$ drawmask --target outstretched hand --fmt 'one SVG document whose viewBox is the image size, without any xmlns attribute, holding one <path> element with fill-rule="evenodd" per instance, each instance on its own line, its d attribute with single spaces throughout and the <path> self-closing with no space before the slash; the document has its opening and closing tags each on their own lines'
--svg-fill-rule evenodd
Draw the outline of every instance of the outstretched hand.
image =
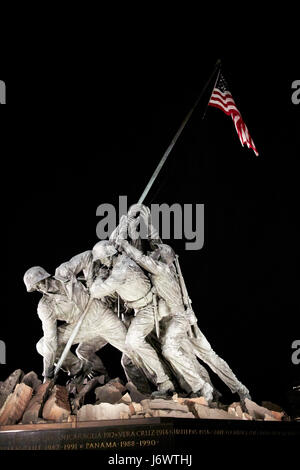
<svg viewBox="0 0 300 470">
<path fill-rule="evenodd" d="M 142 204 L 136 203 L 129 208 L 128 213 L 128 217 L 131 221 L 132 220 L 136 218 L 138 213 L 141 211 L 144 206 Z"/>
<path fill-rule="evenodd" d="M 115 246 L 118 250 L 119 251 L 121 252 L 123 249 L 124 245 L 127 240 L 123 240 L 125 239 L 123 238 L 119 236 L 118 236 L 114 244 L 115 244 Z"/>
<path fill-rule="evenodd" d="M 150 209 L 146 206 L 143 204 L 138 203 L 131 206 L 128 212 L 128 217 L 130 222 L 131 221 L 139 217 L 140 216 L 144 218 L 148 218 L 150 214 Z"/>
<path fill-rule="evenodd" d="M 140 211 L 140 216 L 144 218 L 145 220 L 149 218 L 151 214 L 150 211 L 150 210 L 147 206 L 143 205 Z"/>
</svg>

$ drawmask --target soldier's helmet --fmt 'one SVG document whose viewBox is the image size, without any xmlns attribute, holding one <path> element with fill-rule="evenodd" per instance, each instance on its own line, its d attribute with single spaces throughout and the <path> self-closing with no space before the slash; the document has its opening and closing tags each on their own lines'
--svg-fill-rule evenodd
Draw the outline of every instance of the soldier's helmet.
<svg viewBox="0 0 300 470">
<path fill-rule="evenodd" d="M 161 243 L 162 244 L 156 244 L 157 248 L 159 251 L 161 261 L 162 261 L 167 264 L 172 264 L 175 258 L 175 253 L 173 249 L 169 245 Z"/>
<path fill-rule="evenodd" d="M 35 285 L 39 282 L 47 278 L 51 277 L 51 275 L 43 268 L 39 266 L 35 266 L 27 270 L 24 276 L 24 282 L 28 293 L 29 292 L 33 292 L 35 289 Z"/>
<path fill-rule="evenodd" d="M 112 256 L 117 253 L 117 250 L 111 242 L 107 240 L 103 240 L 96 243 L 96 244 L 93 248 L 92 252 L 93 254 L 93 259 L 94 261 L 103 259 L 108 258 Z"/>
</svg>

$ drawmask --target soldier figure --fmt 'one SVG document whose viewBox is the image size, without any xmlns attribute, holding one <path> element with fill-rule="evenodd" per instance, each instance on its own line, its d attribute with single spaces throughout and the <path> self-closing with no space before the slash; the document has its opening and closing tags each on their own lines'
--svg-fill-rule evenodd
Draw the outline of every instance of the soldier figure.
<svg viewBox="0 0 300 470">
<path fill-rule="evenodd" d="M 128 256 L 149 273 L 153 285 L 159 298 L 158 311 L 167 310 L 167 318 L 165 322 L 165 330 L 162 340 L 162 354 L 172 366 L 181 385 L 189 394 L 191 391 L 194 396 L 203 396 L 210 402 L 213 397 L 213 387 L 202 379 L 198 372 L 198 362 L 196 356 L 188 353 L 181 345 L 186 341 L 189 323 L 183 303 L 179 284 L 176 278 L 176 274 L 172 268 L 172 264 L 176 255 L 168 245 L 162 244 L 149 256 L 143 255 L 141 251 L 129 244 L 127 240 L 120 240 L 120 245 L 124 250 Z"/>
<path fill-rule="evenodd" d="M 127 378 L 133 381 L 141 391 L 149 390 L 146 376 L 157 388 L 156 394 L 168 394 L 174 392 L 174 386 L 156 350 L 146 339 L 154 330 L 160 339 L 162 355 L 170 365 L 183 389 L 192 396 L 203 396 L 210 402 L 213 398 L 214 389 L 207 371 L 198 361 L 197 357 L 207 364 L 220 377 L 233 393 L 238 392 L 242 401 L 250 396 L 248 390 L 235 376 L 227 363 L 216 354 L 197 325 L 197 319 L 191 307 L 186 305 L 182 284 L 183 280 L 179 266 L 177 272 L 174 265 L 175 254 L 171 247 L 162 243 L 157 231 L 152 225 L 149 209 L 140 203 L 130 207 L 128 215 L 121 218 L 120 224 L 107 241 L 99 241 L 91 251 L 83 252 L 57 267 L 54 278 L 41 267 L 30 268 L 24 275 L 24 281 L 28 292 L 38 291 L 44 294 L 38 305 L 38 314 L 42 322 L 44 336 L 37 344 L 37 350 L 44 358 L 44 374 L 45 380 L 53 377 L 54 367 L 88 303 L 92 299 L 86 316 L 73 343 L 78 345 L 75 356 L 70 350 L 62 365 L 69 375 L 82 377 L 94 373 L 106 374 L 106 369 L 96 352 L 108 343 L 123 352 L 122 363 Z M 134 310 L 134 316 L 127 330 L 114 311 L 121 300 L 127 310 Z M 153 251 L 143 254 L 144 240 L 138 237 L 136 229 L 141 222 L 146 224 L 148 238 L 146 242 Z M 85 285 L 76 278 L 81 271 L 84 276 Z M 66 321 L 65 325 L 57 326 L 57 320 Z M 158 332 L 162 326 L 162 335 Z"/>
<path fill-rule="evenodd" d="M 174 391 L 174 387 L 165 371 L 161 362 L 154 348 L 146 341 L 146 337 L 150 334 L 154 327 L 155 322 L 154 315 L 153 293 L 151 283 L 149 279 L 138 265 L 125 254 L 118 255 L 118 251 L 110 241 L 100 241 L 93 247 L 93 254 L 94 260 L 100 260 L 102 265 L 106 266 L 111 272 L 105 281 L 100 277 L 95 280 L 90 289 L 91 295 L 95 298 L 101 299 L 106 296 L 116 293 L 121 297 L 127 307 L 133 309 L 135 315 L 129 326 L 126 338 L 126 345 L 129 357 L 134 352 L 143 363 L 148 376 L 151 382 L 157 386 L 158 392 L 167 393 Z"/>
<path fill-rule="evenodd" d="M 213 397 L 213 388 L 206 370 L 202 367 L 199 372 L 199 365 L 196 356 L 205 362 L 223 381 L 233 393 L 238 393 L 242 401 L 246 398 L 250 398 L 249 391 L 236 377 L 227 363 L 214 352 L 209 343 L 197 325 L 197 319 L 192 309 L 185 310 L 181 288 L 174 265 L 175 254 L 171 247 L 165 244 L 157 244 L 157 249 L 147 256 L 126 241 L 126 236 L 128 220 L 124 216 L 120 222 L 119 235 L 115 242 L 140 266 L 149 273 L 152 282 L 159 297 L 159 312 L 164 311 L 165 321 L 165 331 L 162 341 L 162 353 L 172 366 L 182 386 L 186 389 L 180 378 L 182 378 L 196 396 L 203 396 L 210 402 Z M 141 204 L 139 217 L 150 221 L 150 210 Z M 191 324 L 195 335 L 186 335 Z M 151 227 L 150 232 L 154 233 L 155 229 Z"/>
<path fill-rule="evenodd" d="M 37 350 L 43 357 L 44 366 L 43 371 L 44 380 L 53 378 L 54 370 L 54 365 L 60 357 L 69 338 L 88 302 L 90 297 L 88 289 L 68 270 L 68 278 L 63 281 L 62 276 L 66 274 L 64 266 L 56 272 L 61 274 L 61 279 L 53 277 L 41 267 L 32 267 L 24 274 L 24 282 L 28 292 L 38 291 L 44 294 L 38 305 L 38 315 L 42 322 L 44 336 L 37 344 Z M 72 376 L 80 375 L 85 376 L 92 372 L 100 374 L 106 374 L 106 370 L 101 360 L 95 353 L 105 345 L 109 343 L 124 353 L 128 350 L 125 345 L 126 329 L 123 324 L 105 302 L 93 298 L 88 312 L 78 333 L 73 344 L 79 344 L 76 350 L 76 357 L 70 350 L 63 364 L 63 368 Z M 130 364 L 130 360 L 123 355 L 123 364 L 126 376 L 130 379 L 130 367 L 124 366 L 125 361 Z M 57 320 L 66 321 L 65 325 L 57 326 Z"/>
</svg>

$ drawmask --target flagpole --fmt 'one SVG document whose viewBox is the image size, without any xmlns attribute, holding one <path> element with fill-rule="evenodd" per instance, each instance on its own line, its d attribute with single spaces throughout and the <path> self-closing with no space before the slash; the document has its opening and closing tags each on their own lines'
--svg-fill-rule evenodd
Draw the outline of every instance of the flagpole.
<svg viewBox="0 0 300 470">
<path fill-rule="evenodd" d="M 219 59 L 219 66 L 217 76 L 213 87 L 211 92 L 209 100 L 208 100 L 204 111 L 202 116 L 202 120 L 203 120 L 206 114 L 206 113 L 208 106 L 209 103 L 215 87 L 216 87 L 217 81 L 218 81 L 221 69 L 221 62 Z"/>
<path fill-rule="evenodd" d="M 183 130 L 190 118 L 193 112 L 197 106 L 215 74 L 218 68 L 218 75 L 219 77 L 221 61 L 219 58 L 216 63 L 213 71 L 208 80 L 204 86 L 200 94 L 195 103 L 183 121 L 177 132 L 173 138 L 156 168 L 147 185 L 138 201 L 141 205 L 145 199 L 160 171 L 177 141 Z"/>
</svg>

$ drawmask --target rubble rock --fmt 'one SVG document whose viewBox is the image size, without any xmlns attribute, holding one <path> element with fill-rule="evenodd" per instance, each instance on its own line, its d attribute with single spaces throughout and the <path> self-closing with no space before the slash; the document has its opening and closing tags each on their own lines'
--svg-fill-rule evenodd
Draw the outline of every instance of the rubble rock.
<svg viewBox="0 0 300 470">
<path fill-rule="evenodd" d="M 265 413 L 264 417 L 264 421 L 277 421 L 275 417 L 274 419 L 274 417 L 269 415 Z"/>
<path fill-rule="evenodd" d="M 79 383 L 77 383 L 75 378 L 70 379 L 67 383 L 66 386 L 68 393 L 74 397 L 78 397 L 78 395 L 82 398 L 95 388 L 96 386 L 103 385 L 105 384 L 106 376 L 104 375 L 99 375 L 101 376 L 92 377 L 94 378 L 90 379 L 86 377 L 83 382 L 79 381 Z"/>
<path fill-rule="evenodd" d="M 129 419 L 131 418 L 131 414 L 127 412 L 122 412 L 121 410 L 120 415 L 120 419 Z"/>
<path fill-rule="evenodd" d="M 108 383 L 103 386 L 96 388 L 95 390 L 96 400 L 97 398 L 96 404 L 103 403 L 107 403 L 114 404 L 121 400 L 122 396 L 121 392 L 111 383 Z"/>
<path fill-rule="evenodd" d="M 132 402 L 131 397 L 129 394 L 130 393 L 127 393 L 123 395 L 120 401 L 120 403 L 124 403 L 129 405 Z"/>
<path fill-rule="evenodd" d="M 237 407 L 241 407 L 241 403 L 239 402 L 235 402 L 231 403 L 229 406 L 228 404 L 228 408 L 231 408 L 236 409 Z"/>
<path fill-rule="evenodd" d="M 155 409 L 148 409 L 147 414 L 153 417 L 164 417 L 183 418 L 195 418 L 194 414 L 193 413 L 188 411 L 186 412 L 181 411 L 177 410 L 156 409 Z"/>
<path fill-rule="evenodd" d="M 235 408 L 231 407 L 229 407 L 227 411 L 229 414 L 234 416 L 239 417 L 237 412 Z"/>
<path fill-rule="evenodd" d="M 263 407 L 268 409 L 269 410 L 278 412 L 282 412 L 284 411 L 282 407 L 269 401 L 262 401 L 262 403 L 261 403 Z"/>
<path fill-rule="evenodd" d="M 1 383 L 0 388 L 0 410 L 7 398 L 14 390 L 17 384 L 21 381 L 24 374 L 24 373 L 21 369 L 17 369 L 3 382 Z"/>
<path fill-rule="evenodd" d="M 159 398 L 157 399 L 146 399 L 142 401 L 141 402 L 141 406 L 142 404 L 144 410 L 148 412 L 149 409 L 154 410 L 174 410 L 186 413 L 190 411 L 189 410 L 188 406 L 183 404 L 177 403 L 172 400 L 167 400 Z"/>
<path fill-rule="evenodd" d="M 262 406 L 266 408 L 271 411 L 273 417 L 277 420 L 279 421 L 288 419 L 288 415 L 287 414 L 283 409 L 282 407 L 278 405 L 268 401 L 262 401 Z"/>
<path fill-rule="evenodd" d="M 227 420 L 240 419 L 240 418 L 231 414 L 230 414 L 224 410 L 220 409 L 213 409 L 203 405 L 197 403 L 193 403 L 193 408 L 192 406 L 193 414 L 197 417 L 195 418 L 206 419 L 225 419 Z"/>
<path fill-rule="evenodd" d="M 240 402 L 235 402 L 230 405 L 229 406 L 227 411 L 228 413 L 238 417 L 241 419 L 243 419 L 243 411 L 241 407 Z"/>
<path fill-rule="evenodd" d="M 197 403 L 206 406 L 208 406 L 208 403 L 204 397 L 197 397 L 195 398 L 184 398 L 186 399 L 179 398 L 179 403 L 187 404 L 191 402 L 192 403 Z"/>
<path fill-rule="evenodd" d="M 42 409 L 42 405 L 44 400 L 45 393 L 46 393 L 48 389 L 49 383 L 45 383 L 40 385 L 36 393 L 31 399 L 25 411 L 22 419 L 22 423 L 24 424 L 28 424 L 40 422 L 40 417 Z"/>
<path fill-rule="evenodd" d="M 44 419 L 48 420 L 52 420 L 57 422 L 61 422 L 67 419 L 71 412 L 70 406 L 68 398 L 68 393 L 66 388 L 59 385 L 55 385 L 51 393 L 50 397 L 46 402 L 44 406 L 42 415 Z"/>
<path fill-rule="evenodd" d="M 139 403 L 140 408 L 137 408 L 137 404 L 134 404 L 136 408 L 136 414 L 144 413 L 145 417 L 163 417 L 186 418 L 194 418 L 194 414 L 189 410 L 188 404 L 182 404 L 172 400 L 158 398 L 156 399 L 148 399 L 142 400 L 140 404 Z M 139 409 L 142 408 L 142 411 Z"/>
<path fill-rule="evenodd" d="M 280 412 L 274 411 L 272 409 L 272 415 L 275 419 L 279 421 L 284 420 L 287 416 L 285 412 L 284 411 Z"/>
<path fill-rule="evenodd" d="M 85 385 L 81 387 L 77 394 L 76 393 L 76 385 L 71 383 L 67 385 L 67 389 L 69 393 L 75 394 L 75 398 L 72 402 L 73 409 L 76 411 L 79 407 L 83 405 L 88 397 L 89 394 L 99 385 L 103 385 L 104 383 L 104 375 L 98 377 L 96 377 L 88 381 Z M 75 385 L 75 390 L 72 386 L 74 387 Z"/>
<path fill-rule="evenodd" d="M 38 379 L 38 378 L 37 374 L 33 371 L 32 371 L 28 373 L 23 377 L 22 382 L 29 386 L 33 389 L 33 393 L 36 393 L 42 383 L 42 381 Z"/>
<path fill-rule="evenodd" d="M 122 393 L 125 393 L 127 389 L 124 385 L 120 378 L 119 377 L 109 380 L 108 384 L 111 384 L 116 388 Z"/>
<path fill-rule="evenodd" d="M 128 382 L 126 385 L 127 390 L 129 390 L 130 395 L 133 402 L 138 403 L 139 403 L 143 400 L 147 399 L 148 397 L 148 396 L 143 394 L 138 391 L 136 387 L 132 382 Z"/>
<path fill-rule="evenodd" d="M 124 404 L 117 404 L 101 403 L 97 405 L 85 405 L 78 411 L 77 416 L 77 420 L 80 421 L 105 420 L 116 419 L 121 419 L 120 416 L 121 413 L 126 413 L 130 414 L 130 410 L 128 405 Z"/>
<path fill-rule="evenodd" d="M 21 383 L 16 385 L 13 393 L 8 396 L 0 411 L 0 425 L 8 425 L 15 424 L 20 421 L 26 408 L 30 401 L 33 392 L 32 388 L 25 384 Z"/>
<path fill-rule="evenodd" d="M 143 406 L 139 403 L 132 402 L 130 405 L 131 410 L 133 407 L 133 414 L 137 414 L 139 415 L 144 413 Z"/>
<path fill-rule="evenodd" d="M 204 397 L 197 397 L 193 398 L 183 397 L 178 397 L 178 395 L 176 392 L 174 395 L 173 393 L 172 400 L 174 401 L 181 404 L 186 404 L 190 401 L 191 402 L 197 403 L 208 406 L 208 403 Z"/>
<path fill-rule="evenodd" d="M 265 414 L 270 415 L 268 416 L 273 417 L 272 415 L 272 411 L 271 411 L 266 408 L 265 408 L 246 398 L 245 403 L 248 413 L 256 420 L 262 419 L 263 421 L 265 418 Z"/>
<path fill-rule="evenodd" d="M 67 419 L 67 422 L 76 424 L 77 420 L 77 417 L 74 415 L 69 415 Z"/>
</svg>

